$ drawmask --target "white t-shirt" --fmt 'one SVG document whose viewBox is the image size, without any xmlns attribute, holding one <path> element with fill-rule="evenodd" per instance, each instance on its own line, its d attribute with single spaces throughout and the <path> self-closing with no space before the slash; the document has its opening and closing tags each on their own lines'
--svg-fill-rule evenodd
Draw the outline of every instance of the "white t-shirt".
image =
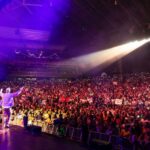
<svg viewBox="0 0 150 150">
<path fill-rule="evenodd" d="M 2 98 L 2 104 L 1 104 L 3 108 L 10 108 L 14 106 L 14 97 L 19 95 L 21 92 L 20 90 L 14 93 L 0 93 L 0 95 Z"/>
</svg>

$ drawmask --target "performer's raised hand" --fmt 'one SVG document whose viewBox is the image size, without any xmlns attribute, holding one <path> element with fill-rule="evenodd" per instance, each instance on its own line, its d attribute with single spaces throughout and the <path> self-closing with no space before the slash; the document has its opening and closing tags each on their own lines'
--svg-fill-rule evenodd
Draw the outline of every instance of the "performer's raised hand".
<svg viewBox="0 0 150 150">
<path fill-rule="evenodd" d="M 25 87 L 21 87 L 20 90 L 22 91 L 24 88 Z"/>
<path fill-rule="evenodd" d="M 0 89 L 0 97 L 2 97 L 3 91 L 3 89 Z"/>
</svg>

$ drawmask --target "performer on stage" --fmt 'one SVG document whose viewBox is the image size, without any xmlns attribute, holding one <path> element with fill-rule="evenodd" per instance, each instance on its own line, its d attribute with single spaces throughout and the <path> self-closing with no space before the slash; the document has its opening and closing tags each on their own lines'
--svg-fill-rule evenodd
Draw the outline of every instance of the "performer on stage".
<svg viewBox="0 0 150 150">
<path fill-rule="evenodd" d="M 0 91 L 0 95 L 2 98 L 2 104 L 1 104 L 3 109 L 3 113 L 4 117 L 3 116 L 4 120 L 4 126 L 5 128 L 9 128 L 9 123 L 11 114 L 10 110 L 12 106 L 13 108 L 14 104 L 14 97 L 18 96 L 21 92 L 22 92 L 23 88 L 24 87 L 20 88 L 21 89 L 16 92 L 12 93 L 11 94 L 11 89 L 9 88 L 6 89 L 6 93 L 3 93 L 3 92 L 2 88 Z"/>
</svg>

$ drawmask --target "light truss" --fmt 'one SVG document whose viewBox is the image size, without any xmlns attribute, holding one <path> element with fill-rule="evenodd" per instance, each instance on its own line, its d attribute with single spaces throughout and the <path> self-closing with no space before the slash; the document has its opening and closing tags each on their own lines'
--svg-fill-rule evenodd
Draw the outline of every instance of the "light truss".
<svg viewBox="0 0 150 150">
<path fill-rule="evenodd" d="M 46 3 L 50 8 L 52 5 L 52 4 L 51 0 L 45 0 L 47 1 L 41 0 L 12 0 L 7 6 L 3 8 L 1 12 L 4 13 L 5 11 L 5 13 L 7 12 L 14 11 L 19 8 L 22 7 L 23 7 L 31 14 L 33 14 L 32 7 L 39 7 L 39 8 L 44 6 Z"/>
<path fill-rule="evenodd" d="M 38 7 L 43 7 L 44 1 L 42 0 L 22 0 L 22 4 L 25 6 L 29 6 Z"/>
</svg>

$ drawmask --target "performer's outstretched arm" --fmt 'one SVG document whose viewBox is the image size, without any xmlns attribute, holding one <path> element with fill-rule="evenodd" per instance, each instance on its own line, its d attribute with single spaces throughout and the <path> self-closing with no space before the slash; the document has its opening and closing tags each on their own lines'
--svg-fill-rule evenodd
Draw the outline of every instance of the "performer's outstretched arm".
<svg viewBox="0 0 150 150">
<path fill-rule="evenodd" d="M 16 91 L 18 92 L 13 93 L 13 96 L 17 96 L 21 93 L 24 88 L 25 87 L 21 87 L 20 90 Z"/>
<path fill-rule="evenodd" d="M 1 89 L 0 91 L 0 95 L 1 97 L 3 93 L 3 89 Z"/>
<path fill-rule="evenodd" d="M 3 95 L 3 89 L 0 89 L 0 97 L 4 96 Z M 2 98 L 0 101 L 0 106 L 2 106 Z"/>
</svg>

